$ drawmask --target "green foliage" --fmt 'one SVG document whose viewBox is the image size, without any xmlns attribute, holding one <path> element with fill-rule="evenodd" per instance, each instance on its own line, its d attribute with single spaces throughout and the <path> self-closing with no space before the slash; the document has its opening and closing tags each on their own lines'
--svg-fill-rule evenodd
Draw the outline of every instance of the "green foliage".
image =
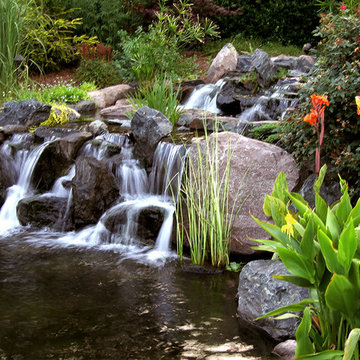
<svg viewBox="0 0 360 360">
<path fill-rule="evenodd" d="M 257 139 L 263 141 L 271 143 L 275 143 L 279 141 L 280 137 L 279 133 L 278 132 L 278 124 L 276 123 L 267 123 L 269 124 L 264 124 L 260 126 L 254 127 L 253 128 L 249 130 L 248 135 L 249 137 Z"/>
<path fill-rule="evenodd" d="M 130 36 L 123 32 L 121 33 L 123 40 L 121 44 L 122 52 L 118 54 L 118 58 L 124 57 L 130 62 L 132 71 L 137 80 L 141 81 L 153 79 L 159 74 L 175 79 L 179 77 L 183 77 L 185 73 L 189 73 L 194 71 L 194 63 L 191 59 L 186 62 L 181 54 L 180 50 L 186 45 L 204 41 L 205 37 L 217 36 L 216 26 L 211 21 L 205 20 L 201 23 L 190 16 L 191 12 L 191 4 L 186 0 L 181 0 L 175 5 L 176 12 L 165 6 L 165 2 L 160 1 L 160 11 L 156 13 L 157 19 L 149 27 L 147 32 L 140 27 L 136 31 L 134 36 Z"/>
<path fill-rule="evenodd" d="M 190 152 L 185 165 L 179 201 L 177 203 L 176 217 L 177 227 L 177 250 L 180 258 L 182 258 L 184 240 L 189 244 L 191 259 L 194 264 L 202 265 L 209 260 L 213 266 L 222 267 L 235 267 L 229 264 L 229 252 L 231 231 L 234 220 L 241 208 L 241 196 L 242 185 L 240 180 L 237 195 L 232 199 L 234 203 L 230 204 L 230 165 L 233 152 L 230 137 L 225 156 L 224 168 L 220 168 L 219 160 L 221 156 L 219 146 L 217 126 L 215 123 L 215 132 L 209 137 L 206 132 L 203 140 L 198 139 L 195 148 Z"/>
<path fill-rule="evenodd" d="M 318 23 L 318 9 L 316 6 L 316 0 L 305 1 L 289 0 L 285 1 L 277 0 L 237 0 L 234 5 L 242 8 L 243 15 L 238 17 L 227 17 L 217 18 L 221 33 L 227 37 L 240 32 L 246 37 L 254 36 L 262 38 L 266 37 L 269 39 L 279 41 L 284 44 L 294 44 L 300 46 L 307 42 L 312 42 L 312 32 Z M 235 2 L 228 0 L 216 0 L 219 5 L 226 7 L 232 6 Z"/>
<path fill-rule="evenodd" d="M 353 12 L 357 9 L 355 8 L 359 6 L 359 4 L 358 0 L 341 0 L 343 1 L 335 0 L 316 0 L 315 4 L 316 4 L 319 10 L 319 13 L 339 13 L 343 10 L 340 7 L 345 4 L 347 10 Z"/>
<path fill-rule="evenodd" d="M 43 7 L 33 3 L 28 8 L 25 16 L 26 28 L 26 32 L 24 33 L 22 51 L 24 56 L 38 69 L 48 71 L 57 70 L 65 65 L 71 64 L 80 58 L 79 51 L 79 46 L 83 43 L 95 44 L 96 37 L 89 38 L 85 35 L 78 36 L 73 34 L 75 30 L 81 23 L 81 19 L 77 18 L 67 19 L 65 16 L 72 12 L 70 10 L 66 13 L 62 12 L 50 15 L 46 13 Z"/>
<path fill-rule="evenodd" d="M 143 17 L 134 11 L 137 5 L 142 3 L 142 1 L 126 0 L 120 0 L 116 1 L 110 0 L 67 0 L 64 5 L 68 9 L 74 9 L 74 17 L 82 19 L 82 23 L 76 28 L 76 34 L 87 34 L 90 36 L 96 36 L 102 43 L 109 44 L 114 47 L 122 41 L 121 33 L 118 34 L 119 30 L 133 31 L 142 24 Z"/>
<path fill-rule="evenodd" d="M 25 88 L 18 90 L 16 96 L 16 100 L 19 101 L 30 99 L 36 99 L 41 102 L 49 104 L 60 103 L 76 103 L 82 100 L 89 99 L 88 92 L 96 89 L 95 85 L 91 83 L 83 83 L 79 86 L 75 86 L 71 84 L 64 84 L 57 86 L 51 86 L 49 87 L 43 86 L 36 89 L 31 89 Z"/>
<path fill-rule="evenodd" d="M 179 108 L 178 96 L 180 91 L 180 87 L 175 91 L 171 80 L 164 78 L 160 80 L 156 78 L 153 83 L 146 83 L 142 84 L 137 92 L 134 95 L 127 97 L 131 104 L 136 110 L 144 106 L 147 106 L 157 110 L 164 114 L 169 120 L 175 126 L 182 112 Z"/>
<path fill-rule="evenodd" d="M 120 72 L 114 63 L 98 59 L 88 60 L 83 59 L 80 64 L 77 70 L 76 75 L 77 80 L 81 82 L 87 82 L 94 83 L 97 88 L 104 88 L 109 86 L 118 84 L 123 82 L 123 78 Z"/>
<path fill-rule="evenodd" d="M 290 311 L 303 311 L 303 317 L 296 334 L 297 339 L 296 358 L 309 359 L 315 356 L 326 359 L 340 359 L 345 352 L 349 358 L 359 359 L 358 345 L 360 322 L 360 234 L 359 230 L 360 220 L 360 200 L 352 207 L 346 183 L 340 178 L 342 198 L 336 203 L 329 207 L 319 194 L 320 188 L 326 172 L 326 165 L 320 171 L 319 177 L 314 186 L 316 205 L 315 209 L 311 209 L 304 199 L 299 194 L 288 192 L 285 174 L 281 173 L 275 182 L 273 193 L 265 197 L 264 212 L 272 217 L 274 225 L 254 218 L 259 225 L 272 236 L 274 240 L 254 240 L 261 244 L 257 249 L 273 252 L 278 255 L 291 275 L 278 275 L 274 277 L 309 289 L 311 298 L 294 305 L 279 309 L 263 316 L 274 316 Z M 299 211 L 295 213 L 288 208 L 291 201 Z"/>
<path fill-rule="evenodd" d="M 9 97 L 9 92 L 17 88 L 19 78 L 22 72 L 27 77 L 27 73 L 22 71 L 21 68 L 22 64 L 14 62 L 14 58 L 19 55 L 22 42 L 22 38 L 24 33 L 24 15 L 27 10 L 28 4 L 10 0 L 0 0 L 0 12 L 1 16 L 0 27 L 0 102 L 1 102 Z"/>
<path fill-rule="evenodd" d="M 283 142 L 285 148 L 292 152 L 299 163 L 313 157 L 317 144 L 313 126 L 303 122 L 304 115 L 308 112 L 310 95 L 314 93 L 323 95 L 327 95 L 330 105 L 325 112 L 325 131 L 322 154 L 323 159 L 333 165 L 334 170 L 348 180 L 352 191 L 359 189 L 360 169 L 358 165 L 360 160 L 360 119 L 356 112 L 355 97 L 360 90 L 360 53 L 359 49 L 360 41 L 360 17 L 346 10 L 337 15 L 329 14 L 323 16 L 320 25 L 315 32 L 321 39 L 318 45 L 318 53 L 317 66 L 313 72 L 311 81 L 304 85 L 300 92 L 301 97 L 298 107 L 292 112 L 288 116 L 282 124 Z"/>
</svg>

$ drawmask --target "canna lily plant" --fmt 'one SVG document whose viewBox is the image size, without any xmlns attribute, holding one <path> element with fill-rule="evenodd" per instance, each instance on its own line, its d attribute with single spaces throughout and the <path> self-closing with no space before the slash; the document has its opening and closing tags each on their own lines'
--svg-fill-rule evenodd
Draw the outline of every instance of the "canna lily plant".
<svg viewBox="0 0 360 360">
<path fill-rule="evenodd" d="M 327 96 L 312 94 L 311 96 L 313 107 L 310 111 L 310 113 L 305 116 L 303 120 L 316 128 L 316 130 L 318 137 L 318 146 L 316 150 L 315 159 L 316 174 L 319 174 L 320 168 L 320 152 L 323 141 L 325 127 L 324 122 L 324 116 L 325 106 L 329 106 L 329 102 Z M 320 127 L 320 133 L 319 130 L 319 125 Z"/>
<path fill-rule="evenodd" d="M 272 194 L 266 196 L 264 203 L 264 213 L 274 219 L 272 224 L 253 218 L 257 223 L 272 236 L 272 240 L 253 240 L 261 244 L 254 249 L 273 252 L 285 265 L 291 275 L 278 275 L 274 277 L 309 289 L 309 298 L 298 303 L 275 310 L 261 317 L 271 317 L 280 318 L 297 316 L 292 312 L 304 312 L 296 333 L 297 344 L 296 351 L 296 359 L 341 359 L 346 360 L 359 359 L 360 313 L 360 200 L 352 207 L 346 182 L 340 178 L 342 198 L 330 207 L 319 194 L 326 171 L 326 164 L 321 169 L 317 180 L 314 185 L 316 207 L 312 209 L 300 194 L 289 192 L 285 174 L 281 173 L 276 180 Z M 297 212 L 293 212 L 289 207 L 290 203 L 295 205 Z"/>
</svg>

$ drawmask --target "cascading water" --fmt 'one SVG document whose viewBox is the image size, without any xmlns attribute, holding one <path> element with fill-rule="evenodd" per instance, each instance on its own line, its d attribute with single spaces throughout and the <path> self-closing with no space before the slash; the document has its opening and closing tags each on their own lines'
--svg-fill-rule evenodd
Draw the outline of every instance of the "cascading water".
<svg viewBox="0 0 360 360">
<path fill-rule="evenodd" d="M 126 246 L 127 255 L 123 258 L 134 258 L 140 261 L 148 261 L 161 264 L 163 260 L 172 255 L 170 251 L 170 242 L 172 229 L 173 215 L 175 210 L 174 201 L 176 199 L 182 174 L 183 157 L 185 156 L 185 147 L 166 143 L 159 143 L 154 156 L 153 167 L 149 177 L 144 169 L 140 168 L 139 161 L 133 158 L 133 148 L 128 138 L 122 135 L 111 134 L 99 137 L 84 147 L 82 154 L 86 156 L 93 156 L 100 160 L 107 161 L 110 169 L 112 169 L 119 183 L 121 202 L 117 204 L 105 212 L 97 224 L 84 229 L 76 233 L 69 233 L 60 239 L 70 244 L 75 244 L 87 246 L 119 247 Z M 158 215 L 162 214 L 163 220 L 153 249 L 148 246 L 141 245 L 141 240 L 138 236 L 138 222 L 141 212 L 148 208 L 155 209 Z M 109 151 L 109 146 L 121 146 L 121 151 L 115 162 L 105 156 Z M 121 219 L 125 217 L 125 221 L 120 221 L 116 228 L 109 230 L 106 225 L 109 218 Z"/>
<path fill-rule="evenodd" d="M 14 160 L 14 167 L 18 175 L 16 183 L 7 189 L 7 196 L 3 205 L 0 211 L 0 232 L 2 234 L 20 225 L 16 212 L 16 208 L 19 201 L 26 196 L 31 195 L 31 178 L 36 164 L 40 156 L 46 147 L 50 144 L 52 140 L 49 140 L 32 150 L 26 149 L 17 151 Z M 1 152 L 8 156 L 10 155 L 9 150 L 16 144 L 25 141 L 29 134 L 23 135 L 16 135 L 9 141 L 5 142 L 1 149 Z"/>
<path fill-rule="evenodd" d="M 205 110 L 217 114 L 221 113 L 220 109 L 217 108 L 216 101 L 218 95 L 222 88 L 225 83 L 225 80 L 221 79 L 215 84 L 199 85 L 194 90 L 189 98 L 182 106 L 183 109 L 190 109 Z"/>
</svg>

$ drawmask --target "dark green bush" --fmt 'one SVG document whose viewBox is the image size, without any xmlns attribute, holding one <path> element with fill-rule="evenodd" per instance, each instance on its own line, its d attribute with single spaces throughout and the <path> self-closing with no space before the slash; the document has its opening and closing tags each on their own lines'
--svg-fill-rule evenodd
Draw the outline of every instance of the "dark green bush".
<svg viewBox="0 0 360 360">
<path fill-rule="evenodd" d="M 78 69 L 77 68 L 76 76 L 77 80 L 81 82 L 90 82 L 95 84 L 99 88 L 103 88 L 124 82 L 119 71 L 112 62 L 107 62 L 102 60 L 96 59 L 91 60 L 82 60 Z"/>
<path fill-rule="evenodd" d="M 318 24 L 319 19 L 318 14 L 318 8 L 316 5 L 316 0 L 299 1 L 295 0 L 236 0 L 235 5 L 242 9 L 243 15 L 235 17 L 220 17 L 215 20 L 219 25 L 222 36 L 228 37 L 241 32 L 246 37 L 255 36 L 280 41 L 285 44 L 303 45 L 304 43 L 313 41 L 312 32 Z M 227 0 L 216 0 L 216 3 L 225 7 L 230 7 L 233 1 Z"/>
<path fill-rule="evenodd" d="M 315 34 L 321 38 L 318 47 L 318 54 L 317 67 L 312 75 L 312 80 L 301 89 L 301 99 L 298 108 L 289 114 L 286 121 L 282 124 L 284 135 L 284 145 L 300 162 L 313 158 L 317 142 L 317 135 L 314 127 L 304 122 L 303 117 L 309 112 L 310 94 L 327 95 L 330 105 L 325 112 L 325 131 L 322 154 L 323 160 L 333 165 L 333 171 L 340 173 L 342 177 L 347 179 L 353 191 L 360 192 L 360 117 L 356 111 L 355 97 L 360 91 L 360 17 L 347 10 L 335 15 L 331 14 L 323 16 Z"/>
</svg>

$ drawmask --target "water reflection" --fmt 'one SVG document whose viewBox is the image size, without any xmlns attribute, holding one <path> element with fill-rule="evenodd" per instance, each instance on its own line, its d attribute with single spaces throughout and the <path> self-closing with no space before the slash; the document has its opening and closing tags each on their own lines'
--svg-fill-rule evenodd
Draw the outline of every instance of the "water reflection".
<svg viewBox="0 0 360 360">
<path fill-rule="evenodd" d="M 59 246 L 54 233 L 13 233 L 0 241 L 0 359 L 153 359 L 267 359 L 270 347 L 260 340 L 260 346 L 243 343 L 237 320 L 235 299 L 237 280 L 237 274 L 203 275 L 184 272 L 176 262 L 170 262 L 161 268 L 138 263 L 130 259 L 121 261 L 121 253 L 84 248 Z"/>
</svg>

